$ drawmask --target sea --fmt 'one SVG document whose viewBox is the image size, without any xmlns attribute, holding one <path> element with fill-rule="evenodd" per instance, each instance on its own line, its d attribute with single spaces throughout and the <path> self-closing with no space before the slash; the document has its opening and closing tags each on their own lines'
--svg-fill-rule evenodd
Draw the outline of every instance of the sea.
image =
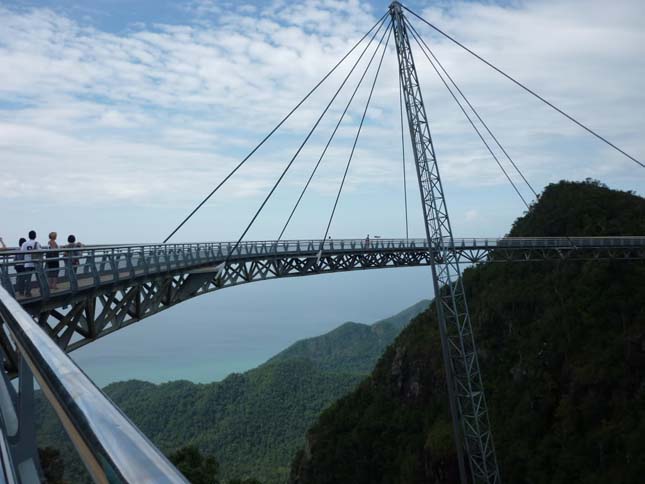
<svg viewBox="0 0 645 484">
<path fill-rule="evenodd" d="M 220 381 L 231 373 L 247 371 L 259 365 L 298 340 L 322 334 L 347 321 L 372 323 L 395 314 L 423 299 L 432 298 L 432 282 L 429 267 L 382 269 L 262 281 L 224 289 L 192 299 L 114 332 L 71 353 L 72 358 L 99 387 L 113 382 L 135 379 L 158 383 L 176 380 L 187 380 L 197 383 Z"/>
</svg>

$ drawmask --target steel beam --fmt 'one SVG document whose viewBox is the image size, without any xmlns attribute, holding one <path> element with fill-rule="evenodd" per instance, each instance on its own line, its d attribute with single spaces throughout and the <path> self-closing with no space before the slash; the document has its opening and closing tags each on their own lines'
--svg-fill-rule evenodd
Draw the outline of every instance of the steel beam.
<svg viewBox="0 0 645 484">
<path fill-rule="evenodd" d="M 390 7 L 399 64 L 400 80 L 405 101 L 409 127 L 419 186 L 428 244 L 433 255 L 431 264 L 435 297 L 444 361 L 449 399 L 461 481 L 479 483 L 499 483 L 500 479 L 473 332 L 460 269 L 458 253 L 454 246 L 454 241 L 445 198 L 418 77 L 408 37 L 402 8 L 399 2 L 393 2 Z M 469 465 L 469 479 L 464 464 L 464 453 Z"/>
</svg>

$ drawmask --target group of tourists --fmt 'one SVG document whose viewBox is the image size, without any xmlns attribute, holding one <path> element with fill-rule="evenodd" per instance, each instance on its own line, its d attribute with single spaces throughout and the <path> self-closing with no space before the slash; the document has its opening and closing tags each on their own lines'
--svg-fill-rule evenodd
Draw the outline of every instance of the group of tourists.
<svg viewBox="0 0 645 484">
<path fill-rule="evenodd" d="M 31 296 L 31 280 L 37 263 L 44 257 L 49 289 L 53 290 L 57 289 L 59 272 L 61 265 L 61 254 L 58 249 L 80 248 L 84 245 L 76 240 L 75 235 L 70 234 L 67 239 L 67 244 L 60 246 L 57 241 L 58 232 L 50 232 L 47 246 L 43 247 L 37 240 L 36 231 L 31 230 L 28 235 L 28 239 L 21 237 L 18 244 L 19 252 L 15 257 L 15 270 L 17 274 L 15 290 L 17 296 Z M 71 252 L 63 252 L 63 258 L 74 268 L 80 264 L 80 257 L 75 255 Z M 0 236 L 0 250 L 9 250 Z M 44 249 L 50 249 L 48 252 L 33 253 Z"/>
</svg>

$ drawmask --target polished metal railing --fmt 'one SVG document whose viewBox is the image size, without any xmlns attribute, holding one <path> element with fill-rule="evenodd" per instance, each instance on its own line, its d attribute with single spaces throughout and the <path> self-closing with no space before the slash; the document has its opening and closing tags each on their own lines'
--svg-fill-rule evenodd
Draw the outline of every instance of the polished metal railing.
<svg viewBox="0 0 645 484">
<path fill-rule="evenodd" d="M 10 340 L 34 376 L 47 400 L 52 406 L 94 481 L 101 483 L 115 482 L 132 483 L 187 483 L 185 479 L 167 459 L 113 403 L 109 400 L 23 309 L 17 301 L 4 289 L 0 287 L 0 318 L 2 322 L 2 336 Z M 0 392 L 0 406 L 3 436 L 11 436 L 17 433 L 21 423 L 11 400 L 6 384 Z M 12 469 L 11 456 L 2 445 L 5 441 L 0 439 L 0 457 L 5 457 L 3 469 Z M 5 472 L 4 476 L 11 476 L 16 474 Z M 27 479 L 19 479 L 21 483 Z"/>
</svg>

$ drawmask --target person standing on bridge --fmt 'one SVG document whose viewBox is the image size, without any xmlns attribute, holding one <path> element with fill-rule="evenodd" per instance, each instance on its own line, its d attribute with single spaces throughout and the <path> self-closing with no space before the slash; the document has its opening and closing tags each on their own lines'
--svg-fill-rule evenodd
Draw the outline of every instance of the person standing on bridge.
<svg viewBox="0 0 645 484">
<path fill-rule="evenodd" d="M 0 250 L 8 250 L 8 249 L 4 242 L 2 237 L 0 237 Z"/>
<path fill-rule="evenodd" d="M 47 261 L 46 264 L 48 275 L 48 283 L 51 290 L 57 289 L 58 276 L 60 267 L 59 252 L 54 250 L 52 250 L 46 254 Z M 59 247 L 56 240 L 57 238 L 57 232 L 50 232 L 48 246 L 49 249 L 58 249 Z"/>
<path fill-rule="evenodd" d="M 370 237 L 368 233 L 367 236 L 365 240 L 365 248 L 369 248 L 370 244 Z"/>
<path fill-rule="evenodd" d="M 24 261 L 24 255 L 21 251 L 21 253 L 15 255 L 14 259 L 16 263 L 14 268 L 16 272 L 16 284 L 15 289 L 16 295 L 23 295 L 25 291 L 26 284 L 24 272 L 25 270 L 24 264 L 18 262 Z M 21 237 L 19 240 L 18 246 L 20 249 L 26 241 L 25 237 Z"/>
<path fill-rule="evenodd" d="M 67 261 L 70 261 L 72 267 L 76 272 L 76 270 L 80 263 L 80 251 L 70 251 L 65 253 L 64 255 Z M 75 235 L 70 234 L 67 239 L 68 244 L 65 245 L 64 248 L 79 248 L 84 247 L 82 243 L 77 241 Z"/>
<path fill-rule="evenodd" d="M 24 257 L 25 264 L 24 265 L 26 274 L 25 277 L 25 288 L 24 296 L 31 297 L 31 283 L 32 275 L 35 270 L 35 264 L 34 259 L 39 259 L 43 256 L 40 254 L 36 255 L 36 254 L 33 255 L 29 252 L 41 250 L 43 248 L 36 239 L 37 235 L 35 231 L 31 230 L 28 235 L 30 239 L 23 243 L 20 251 L 25 252 Z"/>
</svg>

